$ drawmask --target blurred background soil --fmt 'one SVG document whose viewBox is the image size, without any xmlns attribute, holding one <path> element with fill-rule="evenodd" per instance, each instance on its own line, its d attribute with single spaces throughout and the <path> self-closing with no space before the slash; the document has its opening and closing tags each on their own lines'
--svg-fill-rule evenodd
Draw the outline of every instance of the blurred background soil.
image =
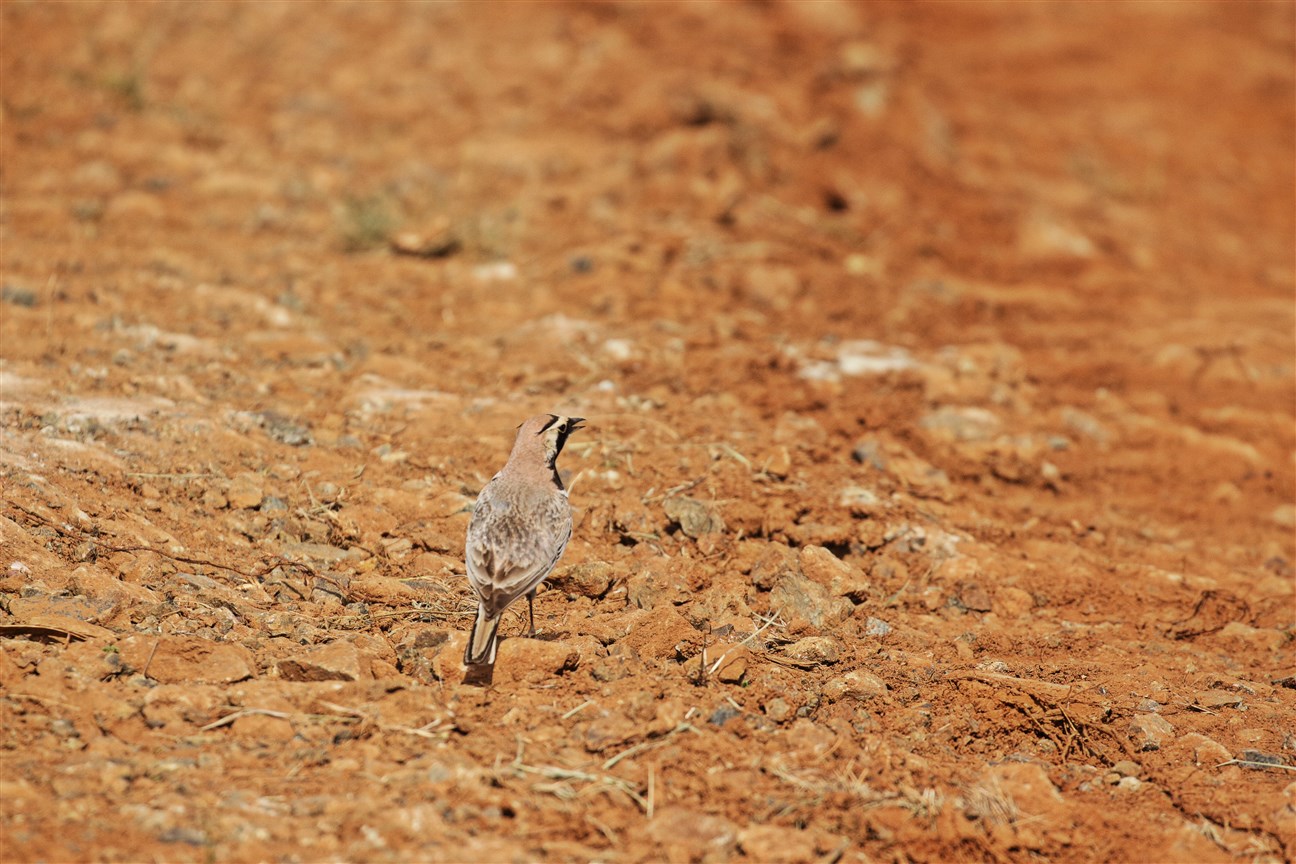
<svg viewBox="0 0 1296 864">
<path fill-rule="evenodd" d="M 1293 646 L 1296 407 L 1294 48 L 1292 3 L 90 3 L 6 2 L 0 8 L 0 415 L 0 856 L 9 861 L 508 861 L 1291 860 L 1296 851 L 1296 660 Z M 519 420 L 542 410 L 591 418 L 563 455 L 578 526 L 564 562 L 537 601 L 538 638 L 510 611 L 492 689 L 463 687 L 459 662 L 472 605 L 460 558 L 472 497 L 502 463 Z"/>
</svg>

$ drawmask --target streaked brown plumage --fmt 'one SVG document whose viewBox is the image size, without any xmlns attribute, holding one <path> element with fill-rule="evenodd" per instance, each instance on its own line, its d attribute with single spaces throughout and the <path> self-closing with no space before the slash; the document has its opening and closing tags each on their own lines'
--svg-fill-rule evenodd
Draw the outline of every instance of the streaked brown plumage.
<svg viewBox="0 0 1296 864">
<path fill-rule="evenodd" d="M 529 418 L 520 427 L 507 463 L 479 493 L 468 529 L 465 556 L 469 581 L 479 599 L 479 607 L 465 653 L 466 666 L 490 666 L 495 660 L 497 630 L 503 611 L 523 594 L 532 603 L 536 589 L 562 556 L 571 535 L 572 519 L 568 497 L 554 464 L 568 437 L 583 419 L 547 414 Z M 531 632 L 534 636 L 534 611 L 531 604 Z"/>
</svg>

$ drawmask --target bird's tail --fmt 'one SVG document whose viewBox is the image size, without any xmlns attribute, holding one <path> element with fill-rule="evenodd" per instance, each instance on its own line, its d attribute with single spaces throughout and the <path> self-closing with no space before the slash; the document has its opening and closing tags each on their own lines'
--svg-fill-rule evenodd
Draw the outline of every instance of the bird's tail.
<svg viewBox="0 0 1296 864">
<path fill-rule="evenodd" d="M 496 634 L 502 617 L 498 614 L 492 617 L 487 616 L 486 606 L 483 602 L 479 607 L 467 644 L 464 660 L 465 665 L 490 665 L 495 662 L 496 648 Z"/>
</svg>

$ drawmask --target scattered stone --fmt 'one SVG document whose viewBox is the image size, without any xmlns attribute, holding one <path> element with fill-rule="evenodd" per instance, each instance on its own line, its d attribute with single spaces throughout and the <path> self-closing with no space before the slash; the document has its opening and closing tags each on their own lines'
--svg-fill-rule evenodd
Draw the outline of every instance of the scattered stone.
<svg viewBox="0 0 1296 864">
<path fill-rule="evenodd" d="M 709 587 L 698 595 L 698 599 L 681 607 L 681 611 L 694 627 L 721 637 L 726 637 L 734 633 L 754 633 L 754 613 L 750 605 L 754 600 L 754 589 L 746 579 L 735 573 L 719 573 Z"/>
<path fill-rule="evenodd" d="M 1034 599 L 1030 593 L 1020 588 L 1008 586 L 996 589 L 992 604 L 993 610 L 998 614 L 1007 618 L 1018 618 L 1026 615 L 1034 610 Z"/>
<path fill-rule="evenodd" d="M 632 649 L 642 658 L 652 660 L 662 660 L 690 657 L 701 648 L 701 634 L 671 606 L 660 606 L 653 609 L 625 636 L 620 640 L 620 644 Z"/>
<path fill-rule="evenodd" d="M 724 703 L 718 707 L 708 719 L 708 722 L 713 725 L 722 726 L 729 720 L 741 715 L 741 712 L 727 703 Z"/>
<path fill-rule="evenodd" d="M 281 678 L 292 681 L 327 681 L 331 680 L 356 681 L 372 677 L 369 658 L 363 657 L 355 645 L 348 642 L 335 642 L 315 647 L 291 658 L 279 661 L 277 668 Z"/>
<path fill-rule="evenodd" d="M 955 442 L 973 442 L 989 440 L 997 434 L 1001 426 L 1001 422 L 998 417 L 987 409 L 967 406 L 944 406 L 923 416 L 918 423 L 921 427 L 939 436 Z"/>
<path fill-rule="evenodd" d="M 716 679 L 724 683 L 739 684 L 747 675 L 750 663 L 751 653 L 744 645 L 731 645 L 724 647 L 716 661 L 709 661 L 712 665 Z"/>
<path fill-rule="evenodd" d="M 208 487 L 202 494 L 201 501 L 204 507 L 211 510 L 218 510 L 223 509 L 229 506 L 229 502 L 225 494 L 215 487 Z"/>
<path fill-rule="evenodd" d="M 975 787 L 967 795 L 970 812 L 975 812 L 993 828 L 999 822 L 1014 845 L 1032 849 L 1046 848 L 1050 841 L 1071 840 L 1067 830 L 1071 822 L 1071 807 L 1052 782 L 1043 766 L 1037 763 L 1006 762 L 989 768 Z"/>
<path fill-rule="evenodd" d="M 1129 728 L 1129 737 L 1137 750 L 1145 752 L 1159 750 L 1174 733 L 1174 727 L 1163 717 L 1158 714 L 1146 714 L 1134 717 L 1131 721 Z"/>
<path fill-rule="evenodd" d="M 874 439 L 866 439 L 858 441 L 852 451 L 852 458 L 858 463 L 870 465 L 878 471 L 886 471 L 889 461 L 883 450 L 881 443 Z"/>
<path fill-rule="evenodd" d="M 16 623 L 10 626 L 25 628 L 29 636 L 39 638 L 45 641 L 54 640 L 63 641 L 69 638 L 81 640 L 103 638 L 115 638 L 117 634 L 107 628 L 92 623 L 85 619 L 97 618 L 113 609 L 116 605 L 109 601 L 88 602 L 85 598 L 51 597 L 38 595 L 9 600 L 8 611 Z"/>
<path fill-rule="evenodd" d="M 862 486 L 854 485 L 842 488 L 838 496 L 838 505 L 849 509 L 854 516 L 861 517 L 867 517 L 873 515 L 882 509 L 884 505 L 881 498 L 872 490 Z"/>
<path fill-rule="evenodd" d="M 872 581 L 881 585 L 887 585 L 894 589 L 906 584 L 909 580 L 909 572 L 907 566 L 899 559 L 890 555 L 882 554 L 873 558 L 870 563 L 869 574 Z"/>
<path fill-rule="evenodd" d="M 885 636 L 892 632 L 892 628 L 890 624 L 883 620 L 871 616 L 866 619 L 864 631 L 865 635 L 880 636 Z"/>
<path fill-rule="evenodd" d="M 785 446 L 776 446 L 767 452 L 759 462 L 761 470 L 766 474 L 779 479 L 785 479 L 791 472 L 793 463 L 789 448 Z"/>
<path fill-rule="evenodd" d="M 450 220 L 443 216 L 435 220 L 423 230 L 405 230 L 397 232 L 390 238 L 390 245 L 393 251 L 400 254 L 424 258 L 436 258 L 447 257 L 458 251 L 461 247 L 460 238 L 453 232 Z"/>
<path fill-rule="evenodd" d="M 1178 754 L 1186 755 L 1185 764 L 1196 768 L 1217 766 L 1232 759 L 1231 753 L 1222 744 L 1199 733 L 1186 733 L 1167 745 L 1167 757 L 1173 758 Z"/>
<path fill-rule="evenodd" d="M 235 737 L 262 745 L 271 742 L 286 742 L 296 737 L 296 730 L 290 717 L 264 713 L 251 712 L 237 717 L 228 727 Z M 295 708 L 286 700 L 278 696 L 266 695 L 258 698 L 252 707 L 285 715 L 295 714 Z"/>
<path fill-rule="evenodd" d="M 346 574 L 327 570 L 316 571 L 316 577 L 311 583 L 311 599 L 316 602 L 330 602 L 345 603 L 348 596 L 351 579 Z"/>
<path fill-rule="evenodd" d="M 857 568 L 840 559 L 827 549 L 819 546 L 806 546 L 801 549 L 798 558 L 798 565 L 803 576 L 827 589 L 833 596 L 845 596 L 855 603 L 862 602 L 866 597 L 870 586 L 867 577 Z"/>
<path fill-rule="evenodd" d="M 855 377 L 869 375 L 882 375 L 916 368 L 918 364 L 907 350 L 901 347 L 887 345 L 871 340 L 846 340 L 839 345 L 837 355 L 837 365 L 841 375 Z"/>
<path fill-rule="evenodd" d="M 1213 709 L 1227 707 L 1236 707 L 1242 705 L 1243 699 L 1240 694 L 1213 690 L 1198 692 L 1194 698 L 1194 704 L 1202 708 Z"/>
<path fill-rule="evenodd" d="M 227 701 L 222 688 L 212 685 L 160 684 L 149 689 L 145 694 L 142 714 L 149 727 L 159 729 L 171 735 L 185 734 L 187 727 L 206 725 L 220 718 Z"/>
<path fill-rule="evenodd" d="M 727 819 L 700 811 L 680 806 L 663 807 L 657 811 L 654 819 L 646 823 L 645 831 L 648 838 L 663 850 L 660 860 L 673 861 L 689 861 L 694 859 L 696 850 L 707 850 L 706 860 L 728 860 L 737 838 L 737 827 Z"/>
<path fill-rule="evenodd" d="M 765 714 L 769 719 L 779 723 L 784 722 L 792 716 L 793 710 L 787 701 L 780 697 L 776 697 L 765 704 L 764 709 Z"/>
<path fill-rule="evenodd" d="M 782 544 L 769 542 L 751 569 L 751 581 L 757 588 L 767 591 L 772 589 L 777 580 L 785 575 L 795 574 L 798 568 L 796 551 Z"/>
<path fill-rule="evenodd" d="M 831 596 L 827 588 L 800 575 L 789 574 L 781 577 L 771 591 L 769 600 L 771 610 L 779 613 L 790 624 L 799 618 L 820 629 L 831 627 L 850 616 L 854 607 L 849 600 Z"/>
<path fill-rule="evenodd" d="M 957 597 L 958 603 L 962 608 L 975 612 L 987 612 L 991 611 L 993 604 L 989 594 L 979 583 L 960 583 Z"/>
<path fill-rule="evenodd" d="M 626 584 L 627 599 L 630 604 L 642 609 L 651 610 L 663 606 L 681 605 L 689 600 L 692 595 L 687 581 L 681 572 L 684 563 L 677 559 L 654 559 L 629 577 Z"/>
<path fill-rule="evenodd" d="M 861 700 L 867 700 L 884 696 L 888 689 L 886 683 L 876 675 L 863 670 L 853 670 L 831 680 L 824 686 L 823 695 L 831 701 L 839 701 L 846 698 Z"/>
<path fill-rule="evenodd" d="M 810 636 L 801 639 L 785 647 L 783 651 L 784 655 L 799 665 L 808 666 L 829 665 L 837 662 L 841 653 L 841 645 L 835 638 L 822 636 Z"/>
<path fill-rule="evenodd" d="M 917 497 L 945 501 L 952 501 L 955 493 L 952 489 L 948 474 L 944 471 L 923 460 L 913 456 L 906 456 L 892 461 L 889 473 L 896 477 L 907 489 L 912 494 Z"/>
<path fill-rule="evenodd" d="M 1020 252 L 1028 258 L 1044 260 L 1085 260 L 1093 258 L 1097 252 L 1096 244 L 1076 228 L 1048 215 L 1037 214 L 1027 219 L 1020 229 L 1018 243 Z"/>
<path fill-rule="evenodd" d="M 745 300 L 760 308 L 781 312 L 789 309 L 793 300 L 800 291 L 801 279 L 796 270 L 789 267 L 765 264 L 757 264 L 750 267 L 738 277 L 738 289 Z"/>
<path fill-rule="evenodd" d="M 427 600 L 425 594 L 395 578 L 369 573 L 355 576 L 351 581 L 348 600 L 382 604 L 395 607 L 405 607 L 416 601 Z"/>
<path fill-rule="evenodd" d="M 443 640 L 436 644 L 436 653 L 427 659 L 427 650 L 420 651 L 420 656 L 428 660 L 428 669 L 434 678 L 446 684 L 458 684 L 463 682 L 465 671 L 463 661 L 468 635 L 466 630 L 455 630 L 449 632 Z M 501 641 L 500 648 L 504 647 Z"/>
<path fill-rule="evenodd" d="M 1296 505 L 1288 503 L 1280 505 L 1272 511 L 1270 518 L 1273 522 L 1281 527 L 1289 529 L 1296 528 Z"/>
<path fill-rule="evenodd" d="M 646 670 L 645 665 L 633 648 L 619 643 L 612 646 L 605 657 L 598 657 L 590 665 L 590 673 L 594 680 L 602 682 L 610 682 L 641 674 Z"/>
<path fill-rule="evenodd" d="M 1141 766 L 1137 763 L 1130 760 L 1121 760 L 1112 765 L 1111 770 L 1121 777 L 1137 777 L 1141 772 Z"/>
<path fill-rule="evenodd" d="M 1101 422 L 1091 415 L 1079 409 L 1069 406 L 1062 409 L 1061 414 L 1062 422 L 1071 430 L 1100 444 L 1105 443 L 1111 439 L 1111 434 Z"/>
<path fill-rule="evenodd" d="M 601 561 L 594 561 L 558 568 L 548 579 L 548 583 L 554 588 L 567 594 L 597 598 L 604 596 L 610 589 L 616 577 L 616 571 L 612 564 Z"/>
<path fill-rule="evenodd" d="M 261 502 L 258 508 L 262 513 L 281 512 L 285 512 L 289 509 L 287 503 L 281 498 L 274 496 L 266 496 Z"/>
<path fill-rule="evenodd" d="M 133 635 L 116 643 L 124 664 L 162 684 L 225 684 L 246 680 L 255 676 L 256 664 L 252 653 L 242 645 L 225 642 L 215 642 L 198 637 Z"/>
<path fill-rule="evenodd" d="M 549 682 L 555 677 L 578 668 L 580 661 L 580 652 L 572 644 L 525 638 L 503 638 L 499 642 L 495 667 L 494 684 L 540 684 Z"/>
<path fill-rule="evenodd" d="M 815 841 L 810 831 L 771 825 L 751 825 L 738 832 L 738 845 L 746 857 L 752 861 L 775 862 L 814 862 L 817 858 Z"/>
<path fill-rule="evenodd" d="M 1290 641 L 1284 631 L 1272 628 L 1256 628 L 1239 621 L 1230 621 L 1218 633 L 1219 639 L 1232 639 L 1246 644 L 1253 649 L 1264 652 L 1275 652 L 1284 647 Z"/>
<path fill-rule="evenodd" d="M 725 524 L 714 505 L 697 499 L 686 497 L 667 498 L 663 503 L 663 509 L 667 517 L 680 526 L 680 530 L 688 537 L 696 539 L 707 533 L 724 533 Z"/>
<path fill-rule="evenodd" d="M 36 306 L 37 298 L 36 292 L 28 288 L 10 283 L 4 283 L 0 288 L 0 301 L 17 306 L 30 308 Z"/>
<path fill-rule="evenodd" d="M 231 508 L 238 509 L 255 509 L 260 506 L 264 498 L 264 480 L 259 474 L 248 472 L 243 472 L 232 478 L 225 496 Z"/>
<path fill-rule="evenodd" d="M 581 736 L 585 749 L 591 753 L 600 753 L 622 745 L 644 732 L 641 724 L 620 711 L 614 710 L 606 710 L 601 712 L 585 726 Z"/>
<path fill-rule="evenodd" d="M 1267 753 L 1252 749 L 1244 749 L 1238 757 L 1244 764 L 1240 766 L 1247 770 L 1264 771 L 1272 767 L 1289 767 L 1281 755 Z"/>
<path fill-rule="evenodd" d="M 696 682 L 701 678 L 736 684 L 742 682 L 749 669 L 751 653 L 747 647 L 739 644 L 712 643 L 706 650 L 689 659 L 684 665 L 684 674 L 688 680 Z M 705 661 L 705 676 L 699 671 Z"/>
<path fill-rule="evenodd" d="M 268 435 L 273 439 L 289 446 L 303 446 L 313 444 L 313 438 L 308 427 L 274 411 L 265 411 L 258 415 L 262 426 Z"/>
</svg>

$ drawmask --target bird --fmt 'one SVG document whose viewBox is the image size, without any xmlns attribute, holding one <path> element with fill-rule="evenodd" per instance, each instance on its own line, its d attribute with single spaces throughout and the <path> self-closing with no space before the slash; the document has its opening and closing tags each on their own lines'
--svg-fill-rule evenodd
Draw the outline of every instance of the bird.
<svg viewBox="0 0 1296 864">
<path fill-rule="evenodd" d="M 555 464 L 569 436 L 580 428 L 585 418 L 543 414 L 527 418 L 520 426 L 509 457 L 503 468 L 484 486 L 476 499 L 467 532 L 465 558 L 468 581 L 480 601 L 464 655 L 465 667 L 492 670 L 496 655 L 496 637 L 502 614 L 518 597 L 527 596 L 530 615 L 529 636 L 535 637 L 534 598 L 537 588 L 562 557 L 572 533 L 572 516 L 568 495 Z"/>
</svg>

